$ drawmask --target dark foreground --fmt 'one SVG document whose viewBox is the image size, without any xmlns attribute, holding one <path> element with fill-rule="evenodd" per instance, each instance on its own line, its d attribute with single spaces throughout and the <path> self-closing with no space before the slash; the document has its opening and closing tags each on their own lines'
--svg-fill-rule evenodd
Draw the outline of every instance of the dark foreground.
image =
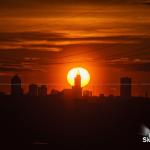
<svg viewBox="0 0 150 150">
<path fill-rule="evenodd" d="M 28 146 L 47 145 L 51 147 L 51 149 L 56 149 L 61 150 L 65 149 L 74 150 L 91 150 L 100 149 L 105 146 L 106 147 L 113 145 L 121 145 L 122 147 L 126 147 L 131 148 L 131 146 L 136 147 L 148 145 L 150 143 L 143 143 L 142 140 L 143 136 L 140 134 L 142 125 L 145 125 L 150 128 L 150 99 L 138 98 L 134 98 L 127 100 L 123 100 L 119 98 L 87 98 L 80 100 L 66 100 L 56 96 L 46 97 L 29 97 L 25 96 L 19 97 L 1 96 L 0 101 L 0 119 L 1 117 L 0 126 L 0 141 L 1 145 L 10 146 Z"/>
</svg>

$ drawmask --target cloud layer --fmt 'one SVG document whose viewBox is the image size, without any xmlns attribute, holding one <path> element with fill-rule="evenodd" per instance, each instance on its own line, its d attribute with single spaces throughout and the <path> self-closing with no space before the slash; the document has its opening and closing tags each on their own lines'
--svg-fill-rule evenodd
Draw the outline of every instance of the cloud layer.
<svg viewBox="0 0 150 150">
<path fill-rule="evenodd" d="M 149 45 L 150 36 L 143 36 L 139 35 L 129 36 L 108 36 L 78 37 L 69 37 L 69 35 L 61 33 L 51 33 L 29 32 L 2 32 L 0 39 L 0 70 L 3 72 L 11 71 L 9 72 L 22 71 L 42 71 L 45 66 L 52 65 L 59 65 L 69 63 L 93 63 L 98 64 L 102 63 L 106 66 L 127 69 L 131 70 L 131 69 L 139 71 L 149 71 L 149 61 L 150 43 Z"/>
<path fill-rule="evenodd" d="M 6 0 L 0 2 L 0 8 L 2 8 L 2 16 L 0 19 L 0 70 L 4 72 L 9 71 L 11 72 L 17 70 L 23 71 L 38 70 L 42 71 L 43 67 L 50 65 L 60 65 L 66 63 L 81 63 L 88 62 L 98 64 L 103 63 L 107 66 L 112 67 L 129 69 L 134 68 L 133 70 L 145 71 L 149 71 L 148 67 L 150 57 L 149 56 L 150 49 L 149 48 L 150 34 L 149 25 L 150 27 L 149 14 L 150 12 L 148 8 L 142 7 L 144 5 L 149 5 L 149 0 L 132 0 L 128 1 L 112 0 L 101 1 L 97 0 L 88 0 L 84 1 L 74 0 L 34 0 L 28 1 L 22 0 L 18 1 L 14 0 Z M 121 59 L 128 59 L 125 63 Z M 133 60 L 139 60 L 138 63 Z M 10 16 L 14 13 L 14 17 Z"/>
</svg>

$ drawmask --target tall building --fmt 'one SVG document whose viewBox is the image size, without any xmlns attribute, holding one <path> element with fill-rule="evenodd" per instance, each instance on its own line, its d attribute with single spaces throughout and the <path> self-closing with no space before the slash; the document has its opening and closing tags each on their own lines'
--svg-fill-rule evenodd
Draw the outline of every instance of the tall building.
<svg viewBox="0 0 150 150">
<path fill-rule="evenodd" d="M 47 96 L 47 86 L 45 85 L 40 85 L 42 86 L 38 87 L 38 96 Z"/>
<path fill-rule="evenodd" d="M 75 78 L 74 79 L 74 86 L 79 87 L 81 87 L 81 76 L 79 72 L 78 72 Z"/>
<path fill-rule="evenodd" d="M 30 85 L 29 86 L 29 93 L 27 93 L 31 96 L 37 96 L 38 94 L 38 86 L 36 84 L 32 84 Z"/>
<path fill-rule="evenodd" d="M 23 91 L 21 85 L 21 80 L 18 75 L 16 75 L 12 77 L 11 82 L 11 95 L 18 96 L 22 95 L 23 93 Z"/>
<path fill-rule="evenodd" d="M 120 96 L 124 98 L 128 98 L 131 97 L 132 93 L 132 82 L 131 78 L 125 77 L 124 77 L 120 79 Z"/>
<path fill-rule="evenodd" d="M 78 98 L 82 97 L 82 93 L 81 82 L 81 77 L 80 73 L 77 73 L 77 74 L 74 80 L 74 86 L 72 87 L 73 97 Z"/>
</svg>

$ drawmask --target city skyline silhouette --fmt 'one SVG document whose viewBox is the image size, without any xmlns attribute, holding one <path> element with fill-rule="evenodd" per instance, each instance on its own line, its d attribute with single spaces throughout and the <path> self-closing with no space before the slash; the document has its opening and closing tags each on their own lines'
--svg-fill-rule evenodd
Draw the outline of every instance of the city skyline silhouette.
<svg viewBox="0 0 150 150">
<path fill-rule="evenodd" d="M 132 150 L 143 149 L 150 143 L 150 8 L 150 0 L 127 0 L 125 1 L 113 0 L 20 0 L 0 0 L 0 104 L 0 146 L 5 147 L 1 149 L 29 149 L 32 147 L 49 146 L 49 149 L 56 150 L 88 150 L 113 149 L 117 146 L 126 149 Z"/>
<path fill-rule="evenodd" d="M 150 107 L 150 99 L 147 94 L 143 97 L 138 97 L 132 96 L 132 80 L 128 77 L 124 77 L 120 79 L 120 96 L 116 96 L 112 95 L 106 96 L 103 94 L 96 96 L 92 95 L 92 91 L 86 90 L 82 92 L 80 75 L 75 76 L 75 84 L 72 88 L 61 91 L 53 89 L 49 95 L 47 92 L 47 87 L 44 85 L 30 84 L 28 93 L 23 93 L 21 78 L 17 75 L 12 77 L 10 86 L 12 93 L 8 95 L 0 94 L 0 109 L 2 110 L 1 117 L 1 133 L 3 138 L 1 140 L 5 147 L 9 147 L 8 142 L 13 146 L 23 146 L 48 145 L 54 149 L 77 149 L 81 148 L 87 150 L 95 149 L 105 147 L 107 143 L 115 145 L 123 145 L 135 147 L 143 144 L 142 140 L 148 143 L 148 140 L 143 140 L 145 137 L 140 134 L 143 123 L 148 129 L 150 124 L 149 115 Z M 116 126 L 120 126 L 117 129 Z"/>
<path fill-rule="evenodd" d="M 133 85 L 132 80 L 132 78 L 128 77 L 121 77 L 120 80 L 119 87 L 120 85 L 119 95 L 114 95 L 111 93 L 108 94 L 110 95 L 105 95 L 105 94 L 100 92 L 99 95 L 93 95 L 93 91 L 91 90 L 89 90 L 83 87 L 82 89 L 81 84 L 81 77 L 79 71 L 74 78 L 74 84 L 71 88 L 59 90 L 57 89 L 52 89 L 49 93 L 48 90 L 48 84 L 39 84 L 33 83 L 27 84 L 28 88 L 28 89 L 25 93 L 23 87 L 24 84 L 18 74 L 14 75 L 11 80 L 10 84 L 8 84 L 6 85 L 10 87 L 10 91 L 8 95 L 20 96 L 22 95 L 39 96 L 45 96 L 52 95 L 53 93 L 53 91 L 57 91 L 57 95 L 58 93 L 64 95 L 66 94 L 62 92 L 66 91 L 65 90 L 69 92 L 70 91 L 71 93 L 74 89 L 74 91 L 78 91 L 75 95 L 81 95 L 78 97 L 80 97 L 84 96 L 84 93 L 86 93 L 85 95 L 90 96 L 98 96 L 102 95 L 107 96 L 118 96 L 126 98 L 134 97 L 132 91 L 134 83 Z M 145 92 L 145 95 L 139 97 L 149 97 L 149 90 L 148 88 Z M 1 92 L 2 95 L 4 95 L 7 93 Z M 135 86 L 140 86 L 142 85 L 138 84 Z M 112 84 L 108 84 L 109 87 Z M 148 85 L 150 84 L 146 84 L 144 85 Z M 138 97 L 139 96 L 134 96 L 136 97 Z"/>
</svg>

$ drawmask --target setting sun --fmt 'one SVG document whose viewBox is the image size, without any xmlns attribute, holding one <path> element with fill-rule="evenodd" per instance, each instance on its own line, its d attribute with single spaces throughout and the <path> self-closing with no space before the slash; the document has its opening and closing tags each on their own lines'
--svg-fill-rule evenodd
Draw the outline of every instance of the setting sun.
<svg viewBox="0 0 150 150">
<path fill-rule="evenodd" d="M 67 79 L 68 83 L 72 86 L 74 86 L 74 80 L 77 74 L 79 73 L 81 77 L 81 87 L 82 87 L 86 86 L 89 82 L 90 80 L 90 76 L 89 72 L 85 69 L 81 67 L 77 67 L 75 68 L 71 68 L 73 69 L 69 70 L 67 77 Z"/>
</svg>

